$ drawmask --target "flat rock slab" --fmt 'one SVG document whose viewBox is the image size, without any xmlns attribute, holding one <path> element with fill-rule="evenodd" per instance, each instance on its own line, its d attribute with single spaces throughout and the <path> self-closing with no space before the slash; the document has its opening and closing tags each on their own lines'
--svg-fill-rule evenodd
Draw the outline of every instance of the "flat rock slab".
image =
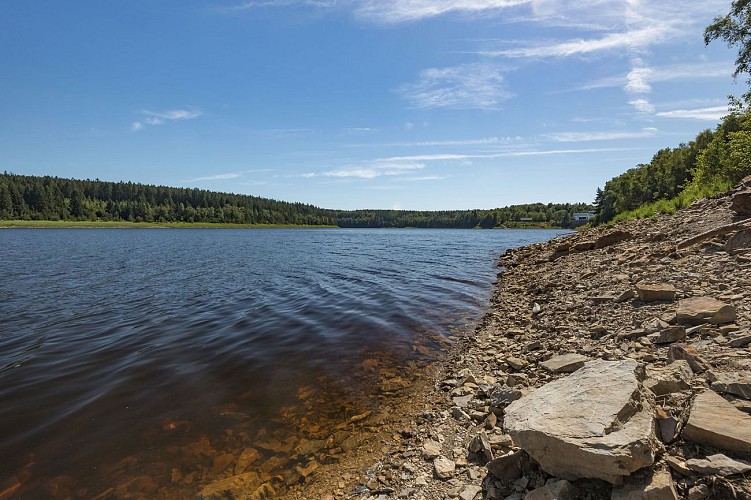
<svg viewBox="0 0 751 500">
<path fill-rule="evenodd" d="M 615 484 L 638 469 L 653 464 L 655 441 L 652 410 L 642 391 L 640 383 L 644 375 L 636 361 L 628 359 L 619 361 L 596 360 L 585 363 L 584 367 L 565 378 L 549 383 L 508 406 L 505 412 L 504 427 L 515 443 L 535 459 L 546 472 L 561 479 L 598 478 Z"/>
<path fill-rule="evenodd" d="M 641 283 L 636 285 L 636 289 L 640 300 L 643 302 L 669 301 L 671 302 L 676 300 L 676 288 L 670 284 L 643 284 Z"/>
<path fill-rule="evenodd" d="M 726 450 L 741 453 L 751 453 L 751 416 L 737 410 L 734 406 L 712 390 L 708 390 L 696 396 L 688 421 L 682 432 L 682 436 L 688 440 L 710 445 Z"/>
<path fill-rule="evenodd" d="M 528 493 L 524 498 L 524 500 L 575 500 L 579 497 L 577 488 L 568 481 L 564 480 L 550 482 L 543 486 L 535 489 Z"/>
<path fill-rule="evenodd" d="M 704 475 L 711 475 L 728 476 L 746 473 L 751 471 L 751 462 L 740 460 L 734 460 L 722 454 L 714 454 L 716 455 L 707 456 L 706 459 L 691 459 L 686 462 L 687 467 L 693 471 L 697 472 Z"/>
<path fill-rule="evenodd" d="M 733 306 L 710 297 L 693 297 L 679 301 L 676 316 L 677 323 L 696 325 L 704 323 L 721 324 L 734 322 L 736 319 L 736 308 Z"/>
<path fill-rule="evenodd" d="M 591 360 L 586 356 L 575 354 L 565 354 L 563 355 L 558 355 L 554 356 L 548 360 L 540 363 L 541 366 L 547 370 L 554 373 L 570 373 L 575 371 L 582 367 L 586 361 Z"/>
</svg>

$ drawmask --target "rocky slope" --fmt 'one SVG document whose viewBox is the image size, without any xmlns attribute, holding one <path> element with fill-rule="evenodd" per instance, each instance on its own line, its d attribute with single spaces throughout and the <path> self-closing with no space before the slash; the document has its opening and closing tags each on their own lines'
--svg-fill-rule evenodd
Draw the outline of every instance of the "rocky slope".
<svg viewBox="0 0 751 500">
<path fill-rule="evenodd" d="M 751 330 L 751 193 L 741 184 L 734 196 L 700 201 L 674 215 L 587 230 L 543 244 L 514 249 L 505 254 L 491 309 L 472 336 L 457 349 L 422 406 L 383 450 L 383 456 L 357 483 L 323 497 L 445 499 L 575 499 L 751 498 L 751 461 Z"/>
</svg>

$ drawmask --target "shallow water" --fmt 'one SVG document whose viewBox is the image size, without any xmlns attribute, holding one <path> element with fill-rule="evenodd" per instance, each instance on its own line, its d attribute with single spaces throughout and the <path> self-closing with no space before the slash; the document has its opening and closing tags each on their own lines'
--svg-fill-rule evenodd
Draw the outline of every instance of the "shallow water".
<svg viewBox="0 0 751 500">
<path fill-rule="evenodd" d="M 293 457 L 303 466 L 308 463 L 299 450 L 309 439 L 327 439 L 332 461 L 348 439 L 327 426 L 365 412 L 377 412 L 383 394 L 392 394 L 409 385 L 409 369 L 438 356 L 450 332 L 479 318 L 491 292 L 497 257 L 507 248 L 549 239 L 562 231 L 529 230 L 479 231 L 457 230 L 323 230 L 15 229 L 0 232 L 0 495 L 45 496 L 193 496 L 207 482 L 236 473 L 243 450 L 260 451 L 253 467 L 272 476 Z M 296 476 L 283 479 L 287 485 L 305 480 Z"/>
</svg>

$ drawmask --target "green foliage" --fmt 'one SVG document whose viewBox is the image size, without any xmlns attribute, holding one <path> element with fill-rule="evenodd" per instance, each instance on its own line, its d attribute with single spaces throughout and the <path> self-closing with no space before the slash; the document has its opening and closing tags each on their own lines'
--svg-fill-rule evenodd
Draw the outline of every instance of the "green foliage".
<svg viewBox="0 0 751 500">
<path fill-rule="evenodd" d="M 649 164 L 640 165 L 606 182 L 604 189 L 598 189 L 595 202 L 598 214 L 597 222 L 602 223 L 652 215 L 656 213 L 671 213 L 698 198 L 714 195 L 727 189 L 751 173 L 751 110 L 734 101 L 730 114 L 724 118 L 715 131 L 705 130 L 692 141 L 673 149 L 667 148 L 659 151 Z"/>
<path fill-rule="evenodd" d="M 737 78 L 740 74 L 747 73 L 751 74 L 751 0 L 736 0 L 732 2 L 730 11 L 727 15 L 715 18 L 712 24 L 705 29 L 704 40 L 706 44 L 719 39 L 725 41 L 729 47 L 738 47 L 738 55 L 736 61 L 736 68 L 733 76 Z M 744 96 L 747 100 L 751 99 L 751 90 Z M 747 81 L 751 84 L 751 79 Z"/>
<path fill-rule="evenodd" d="M 170 225 L 181 223 L 197 224 L 274 225 L 361 227 L 475 228 L 516 227 L 528 218 L 527 226 L 568 227 L 574 212 L 585 212 L 593 208 L 587 204 L 528 204 L 488 210 L 442 211 L 400 211 L 376 210 L 334 211 L 298 203 L 290 203 L 251 196 L 222 193 L 195 189 L 143 185 L 133 183 L 62 179 L 58 178 L 15 175 L 7 173 L 0 174 L 0 219 L 15 220 L 105 221 L 135 223 L 156 223 Z"/>
</svg>

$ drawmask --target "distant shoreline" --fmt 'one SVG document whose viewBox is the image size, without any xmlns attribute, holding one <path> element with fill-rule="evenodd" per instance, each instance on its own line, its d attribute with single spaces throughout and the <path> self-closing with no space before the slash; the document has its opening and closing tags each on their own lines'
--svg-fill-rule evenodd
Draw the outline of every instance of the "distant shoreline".
<svg viewBox="0 0 751 500">
<path fill-rule="evenodd" d="M 375 228 L 343 227 L 331 225 L 305 225 L 283 224 L 253 224 L 186 222 L 139 222 L 117 221 L 72 221 L 28 220 L 0 220 L 0 229 L 53 229 L 57 228 L 64 229 L 76 228 L 85 229 L 99 229 L 103 228 L 120 229 L 467 229 L 471 230 L 480 229 L 500 230 L 513 229 L 543 229 L 547 230 L 556 229 L 565 229 L 560 227 L 536 225 L 528 225 L 516 227 L 476 228 L 429 228 L 413 227 L 395 228 L 391 227 L 385 228 Z"/>
</svg>

